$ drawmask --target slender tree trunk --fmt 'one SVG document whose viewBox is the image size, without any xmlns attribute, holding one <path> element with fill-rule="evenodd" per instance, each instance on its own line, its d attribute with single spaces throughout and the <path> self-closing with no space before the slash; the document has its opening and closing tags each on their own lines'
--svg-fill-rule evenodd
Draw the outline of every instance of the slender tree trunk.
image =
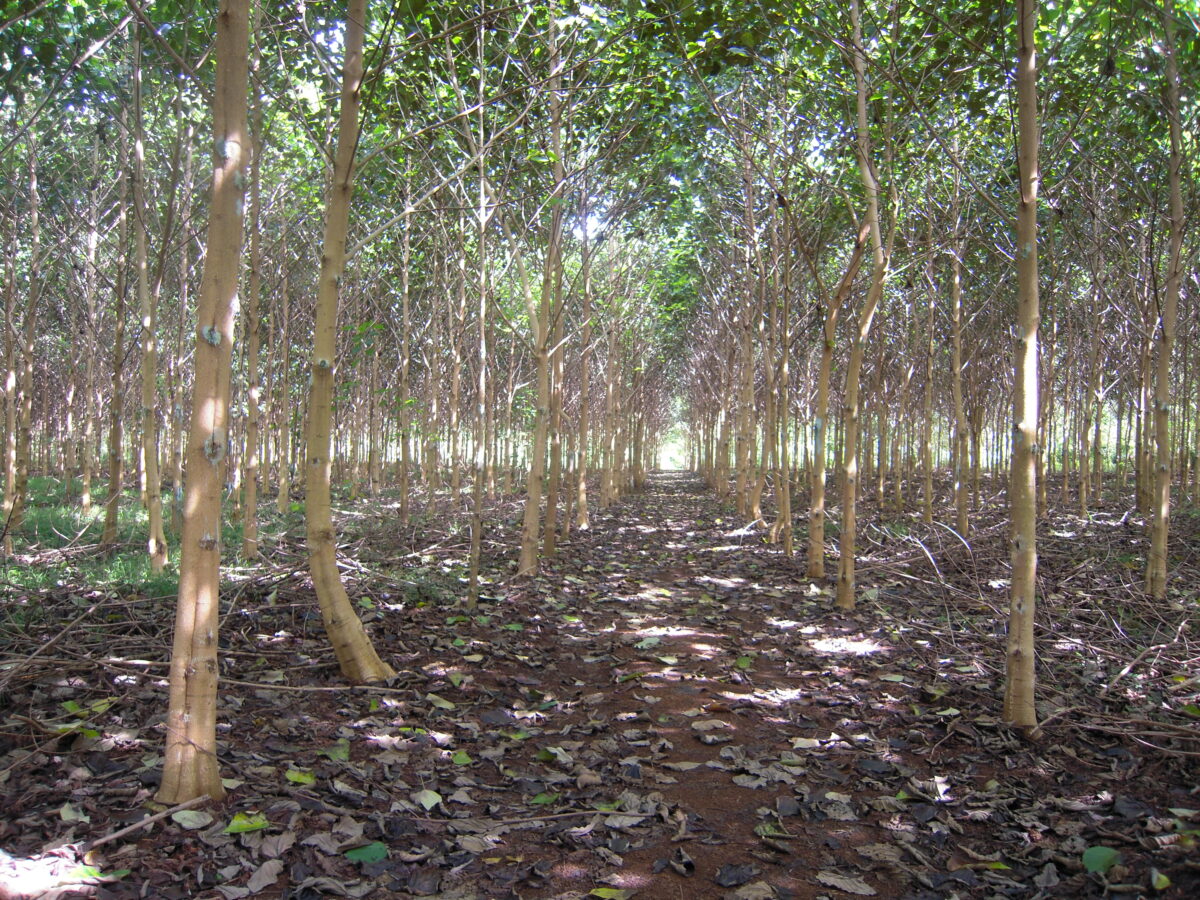
<svg viewBox="0 0 1200 900">
<path fill-rule="evenodd" d="M 309 565 L 323 620 L 344 676 L 352 682 L 371 682 L 394 677 L 395 671 L 379 658 L 350 602 L 337 567 L 335 534 L 330 501 L 332 404 L 336 370 L 337 315 L 341 277 L 344 270 L 346 241 L 354 171 L 354 157 L 358 136 L 358 113 L 361 97 L 366 0 L 349 0 L 347 9 L 345 53 L 336 157 L 328 196 L 315 317 L 306 457 L 306 513 Z"/>
<path fill-rule="evenodd" d="M 517 573 L 522 576 L 535 574 L 538 562 L 540 513 L 550 421 L 550 348 L 552 319 L 559 314 L 555 300 L 560 285 L 563 208 L 565 177 L 562 157 L 561 70 L 561 62 L 556 21 L 557 5 L 550 3 L 550 67 L 549 104 L 554 186 L 551 198 L 551 218 L 540 299 L 536 309 L 530 309 L 531 323 L 535 323 L 536 404 L 532 456 L 530 462 Z M 555 504 L 558 498 L 550 497 L 547 504 Z"/>
<path fill-rule="evenodd" d="M 581 530 L 590 530 L 587 481 L 590 420 L 590 373 L 592 330 L 592 272 L 591 247 L 589 231 L 589 210 L 588 183 L 586 177 L 581 191 L 580 207 L 581 235 L 582 329 L 579 358 L 579 373 L 580 385 L 576 473 L 576 527 Z"/>
<path fill-rule="evenodd" d="M 13 554 L 12 528 L 12 516 L 15 510 L 17 464 L 17 424 L 19 400 L 18 387 L 19 375 L 17 357 L 16 288 L 17 232 L 16 217 L 14 213 L 8 242 L 5 266 L 5 288 L 4 357 L 5 373 L 4 391 L 5 409 L 4 447 L 4 469 L 5 481 L 3 515 L 0 528 L 3 532 L 3 550 L 6 557 Z"/>
<path fill-rule="evenodd" d="M 181 548 L 179 590 L 171 665 L 163 779 L 156 799 L 165 804 L 176 804 L 204 795 L 217 800 L 224 796 L 216 752 L 217 648 L 221 517 L 220 506 L 229 442 L 228 430 L 235 310 L 243 227 L 243 178 L 249 151 L 246 117 L 248 70 L 248 0 L 224 0 L 216 17 L 216 74 L 213 107 L 216 152 L 207 250 L 198 306 L 192 414 L 189 434 L 185 515 Z"/>
<path fill-rule="evenodd" d="M 264 144 L 262 102 L 256 87 L 253 94 L 250 176 L 249 184 L 250 200 L 249 206 L 250 250 L 249 254 L 248 303 L 245 328 L 246 335 L 247 409 L 244 460 L 244 514 L 241 556 L 248 560 L 258 558 L 258 485 L 260 470 L 260 432 L 262 381 L 260 370 L 261 324 L 260 310 L 262 275 L 261 226 L 261 158 Z"/>
<path fill-rule="evenodd" d="M 277 468 L 278 476 L 276 499 L 276 510 L 281 516 L 288 512 L 290 505 L 292 414 L 291 401 L 290 342 L 290 293 L 288 249 L 288 223 L 285 216 L 281 225 L 281 276 L 279 294 L 279 308 L 280 324 L 278 338 L 281 349 L 276 389 L 276 426 L 278 434 Z"/>
<path fill-rule="evenodd" d="M 956 528 L 960 536 L 965 539 L 969 536 L 969 486 L 968 427 L 962 387 L 962 297 L 960 247 L 957 237 L 951 249 L 951 337 L 952 341 L 951 382 L 954 420 L 953 427 L 953 449 L 954 469 L 953 476 Z"/>
<path fill-rule="evenodd" d="M 1165 0 L 1161 14 L 1164 30 L 1164 44 L 1167 82 L 1164 93 L 1170 137 L 1170 152 L 1168 174 L 1169 196 L 1169 244 L 1165 296 L 1158 329 L 1155 384 L 1154 429 L 1156 455 L 1150 549 L 1147 560 L 1146 591 L 1155 600 L 1165 600 L 1167 588 L 1167 558 L 1171 484 L 1170 413 L 1170 364 L 1174 342 L 1181 285 L 1181 265 L 1184 217 L 1181 180 L 1182 158 L 1182 134 L 1180 110 L 1180 81 L 1176 56 L 1174 0 Z"/>
<path fill-rule="evenodd" d="M 108 452 L 109 478 L 104 521 L 100 541 L 100 547 L 110 548 L 116 543 L 118 519 L 123 477 L 123 430 L 122 399 L 124 395 L 124 368 L 126 317 L 126 277 L 125 252 L 128 241 L 127 196 L 127 176 L 122 172 L 119 189 L 117 242 L 119 247 L 116 256 L 117 269 L 114 294 L 114 333 L 112 351 L 112 373 L 109 415 Z M 128 156 L 123 145 L 121 155 L 122 165 Z M 122 136 L 127 132 L 123 126 Z"/>
<path fill-rule="evenodd" d="M 879 188 L 873 165 L 867 108 L 866 62 L 862 39 L 858 0 L 852 0 L 851 11 L 854 40 L 852 55 L 857 91 L 857 149 L 860 172 L 866 194 L 867 206 L 864 218 L 871 232 L 873 266 L 870 286 L 860 314 L 847 369 L 843 405 L 844 441 L 843 446 L 842 525 L 839 536 L 839 567 L 835 606 L 847 611 L 855 607 L 855 559 L 858 470 L 857 446 L 859 423 L 859 380 L 865 346 L 887 275 L 888 256 L 883 244 L 878 201 Z"/>
<path fill-rule="evenodd" d="M 1036 728 L 1034 619 L 1036 603 L 1036 555 L 1038 420 L 1038 322 L 1039 318 L 1037 216 L 1039 126 L 1037 116 L 1035 27 L 1038 13 L 1036 0 L 1018 0 L 1016 10 L 1017 72 L 1020 199 L 1018 208 L 1016 246 L 1018 287 L 1017 340 L 1014 380 L 1014 426 L 1012 438 L 1012 470 L 1009 489 L 1012 539 L 1011 564 L 1012 568 L 1006 678 L 1003 718 L 1018 728 Z"/>
<path fill-rule="evenodd" d="M 158 359 L 157 330 L 157 305 L 150 289 L 146 220 L 148 210 L 145 195 L 145 168 L 144 134 L 142 120 L 142 76 L 140 27 L 135 32 L 134 55 L 134 132 L 133 195 L 138 296 L 141 319 L 141 400 L 142 452 L 141 485 L 148 516 L 148 553 L 152 572 L 162 572 L 167 558 L 167 547 L 164 530 L 159 463 L 157 379 Z M 169 235 L 164 233 L 163 240 L 169 239 Z"/>
<path fill-rule="evenodd" d="M 833 298 L 828 302 L 824 317 L 820 358 L 818 368 L 815 407 L 812 418 L 812 432 L 813 436 L 810 490 L 810 503 L 808 541 L 807 578 L 823 578 L 825 574 L 825 542 L 826 450 L 829 398 L 833 355 L 836 344 L 836 329 L 839 312 L 849 296 L 863 258 L 866 242 L 870 232 L 870 224 L 864 221 L 857 236 L 846 270 Z"/>
<path fill-rule="evenodd" d="M 411 242 L 411 197 L 409 185 L 406 179 L 403 203 L 405 207 L 403 222 L 401 256 L 401 311 L 400 408 L 400 429 L 401 433 L 398 520 L 404 526 L 409 521 L 411 485 L 412 405 L 410 374 L 411 364 L 411 309 L 410 286 Z"/>
</svg>

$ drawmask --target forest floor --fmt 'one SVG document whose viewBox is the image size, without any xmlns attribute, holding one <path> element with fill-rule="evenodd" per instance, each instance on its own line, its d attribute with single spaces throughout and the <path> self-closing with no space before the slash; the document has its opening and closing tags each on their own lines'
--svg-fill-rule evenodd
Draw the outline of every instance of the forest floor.
<svg viewBox="0 0 1200 900">
<path fill-rule="evenodd" d="M 118 834 L 157 810 L 172 600 L 94 589 L 73 580 L 75 558 L 63 552 L 25 555 L 15 565 L 59 567 L 57 583 L 34 595 L 9 594 L 0 623 L 0 897 L 199 898 L 437 897 L 452 900 L 495 898 L 890 898 L 1200 896 L 1200 708 L 1199 519 L 1177 515 L 1172 600 L 1156 607 L 1140 594 L 1141 524 L 1120 513 L 1053 517 L 1040 524 L 1039 732 L 1026 737 L 1001 724 L 1008 561 L 1005 522 L 980 518 L 968 546 L 945 527 L 870 511 L 863 519 L 859 609 L 846 615 L 832 609 L 830 581 L 815 583 L 687 474 L 655 474 L 646 491 L 593 515 L 591 531 L 573 533 L 535 579 L 512 579 L 514 505 L 497 504 L 489 531 L 489 594 L 474 613 L 460 607 L 467 536 L 448 510 L 400 530 L 385 503 L 360 504 L 342 517 L 344 575 L 380 652 L 401 673 L 390 684 L 353 688 L 341 683 L 310 595 L 298 526 L 265 535 L 261 564 L 229 568 L 221 635 L 220 757 L 230 794 L 222 804 L 184 810 Z"/>
</svg>

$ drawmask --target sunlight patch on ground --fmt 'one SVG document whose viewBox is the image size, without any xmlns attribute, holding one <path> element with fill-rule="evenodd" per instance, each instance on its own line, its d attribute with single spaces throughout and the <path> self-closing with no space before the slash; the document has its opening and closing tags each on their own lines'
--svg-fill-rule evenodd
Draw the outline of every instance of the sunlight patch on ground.
<svg viewBox="0 0 1200 900">
<path fill-rule="evenodd" d="M 870 639 L 856 639 L 837 637 L 816 639 L 808 643 L 817 652 L 827 654 L 841 654 L 866 655 L 890 649 Z"/>
<path fill-rule="evenodd" d="M 654 626 L 641 629 L 632 633 L 638 636 L 647 637 L 669 637 L 692 636 L 699 634 L 695 629 L 687 628 L 676 626 Z"/>
<path fill-rule="evenodd" d="M 660 527 L 638 524 L 634 525 L 617 528 L 617 534 L 622 534 L 635 531 L 642 534 L 655 534 L 661 531 Z"/>
<path fill-rule="evenodd" d="M 695 579 L 699 583 L 709 584 L 721 588 L 735 588 L 746 584 L 745 579 L 739 577 L 731 578 L 727 578 L 711 576 L 703 576 Z M 738 548 L 729 548 L 733 550 Z"/>
<path fill-rule="evenodd" d="M 580 864 L 572 862 L 563 862 L 554 866 L 551 870 L 553 876 L 564 879 L 573 880 L 580 880 L 588 877 L 588 869 Z"/>
<path fill-rule="evenodd" d="M 762 689 L 749 694 L 737 693 L 729 691 L 721 692 L 720 696 L 735 702 L 743 701 L 748 698 L 759 704 L 775 708 L 781 707 L 804 700 L 806 692 L 800 689 Z"/>
<path fill-rule="evenodd" d="M 789 630 L 802 626 L 801 622 L 795 620 L 771 618 L 767 618 L 767 623 L 773 627 L 785 630 Z"/>
</svg>

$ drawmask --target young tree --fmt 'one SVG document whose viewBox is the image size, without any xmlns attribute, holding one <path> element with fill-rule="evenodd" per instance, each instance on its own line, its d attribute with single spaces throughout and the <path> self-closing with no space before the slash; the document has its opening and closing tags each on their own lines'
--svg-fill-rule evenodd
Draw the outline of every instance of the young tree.
<svg viewBox="0 0 1200 900">
<path fill-rule="evenodd" d="M 1038 424 L 1038 323 L 1039 315 L 1037 222 L 1039 125 L 1037 107 L 1035 30 L 1038 14 L 1037 0 L 1017 0 L 1015 26 L 1018 54 L 1017 69 L 1019 202 L 1016 229 L 1016 255 L 1018 300 L 1014 384 L 1014 419 L 1010 484 L 1011 564 L 1010 614 L 1007 647 L 1007 674 L 1003 711 L 1004 719 L 1015 726 L 1027 729 L 1036 728 L 1034 652 L 1034 626 L 1037 559 L 1036 550 Z"/>
<path fill-rule="evenodd" d="M 1172 470 L 1170 436 L 1170 364 L 1175 337 L 1180 291 L 1184 217 L 1181 180 L 1182 156 L 1182 131 L 1180 111 L 1180 82 L 1175 47 L 1174 0 L 1165 0 L 1162 11 L 1166 83 L 1163 93 L 1168 121 L 1170 148 L 1168 165 L 1169 215 L 1169 245 L 1165 294 L 1158 326 L 1154 406 L 1155 470 L 1150 549 L 1147 557 L 1146 590 L 1156 600 L 1165 600 L 1167 579 L 1167 548 Z"/>
<path fill-rule="evenodd" d="M 395 671 L 379 658 L 350 602 L 337 567 L 335 537 L 331 511 L 332 405 L 335 374 L 338 299 L 345 258 L 362 82 L 366 0 L 349 0 L 345 36 L 345 52 L 336 156 L 328 196 L 315 317 L 306 454 L 306 513 L 309 565 L 323 620 L 344 676 L 353 682 L 372 682 L 394 677 Z"/>
<path fill-rule="evenodd" d="M 179 589 L 170 675 L 170 690 L 163 778 L 157 797 L 161 803 L 178 803 L 205 795 L 217 800 L 225 794 L 218 770 L 216 739 L 217 643 L 220 566 L 221 495 L 227 461 L 232 348 L 242 240 L 245 172 L 250 150 L 247 119 L 249 0 L 222 0 L 216 19 L 216 82 L 213 97 L 215 160 L 207 248 L 198 305 L 192 412 L 188 438 L 184 520 L 181 544 Z"/>
</svg>

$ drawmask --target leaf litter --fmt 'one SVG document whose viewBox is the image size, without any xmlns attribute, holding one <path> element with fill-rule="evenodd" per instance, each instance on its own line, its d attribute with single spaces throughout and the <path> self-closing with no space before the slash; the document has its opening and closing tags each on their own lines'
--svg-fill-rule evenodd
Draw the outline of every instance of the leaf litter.
<svg viewBox="0 0 1200 900">
<path fill-rule="evenodd" d="M 1191 896 L 1200 888 L 1195 853 L 1200 803 L 1192 793 L 1199 740 L 1187 710 L 1196 705 L 1194 601 L 1151 611 L 1122 578 L 1099 565 L 1113 532 L 1100 514 L 1087 542 L 1049 542 L 1042 552 L 1046 585 L 1039 702 L 1044 728 L 1030 740 L 1003 727 L 998 718 L 1003 638 L 996 581 L 1003 580 L 1003 528 L 981 522 L 970 549 L 923 534 L 938 571 L 883 529 L 866 528 L 865 590 L 854 615 L 831 610 L 829 585 L 802 578 L 802 561 L 788 561 L 685 477 L 655 476 L 648 491 L 601 512 L 530 580 L 507 576 L 511 545 L 488 546 L 489 600 L 473 613 L 456 606 L 462 547 L 431 520 L 419 531 L 371 519 L 344 555 L 356 561 L 350 582 L 378 647 L 402 673 L 390 684 L 357 689 L 340 684 L 290 535 L 281 535 L 274 555 L 229 593 L 220 708 L 222 770 L 231 794 L 222 806 L 177 810 L 138 828 L 143 818 L 167 812 L 154 803 L 165 703 L 164 614 L 150 597 L 97 605 L 98 622 L 122 620 L 122 638 L 83 623 L 72 654 L 28 660 L 40 639 L 1 658 L 0 779 L 7 815 L 0 825 L 0 884 L 14 896 L 210 898 L 437 897 L 449 900 L 688 896 L 698 898 L 904 897 Z M 1118 598 L 1122 602 L 1119 632 L 1102 613 Z M 49 594 L 37 599 L 51 610 L 69 597 Z M 20 679 L 2 674 L 19 662 Z"/>
</svg>

